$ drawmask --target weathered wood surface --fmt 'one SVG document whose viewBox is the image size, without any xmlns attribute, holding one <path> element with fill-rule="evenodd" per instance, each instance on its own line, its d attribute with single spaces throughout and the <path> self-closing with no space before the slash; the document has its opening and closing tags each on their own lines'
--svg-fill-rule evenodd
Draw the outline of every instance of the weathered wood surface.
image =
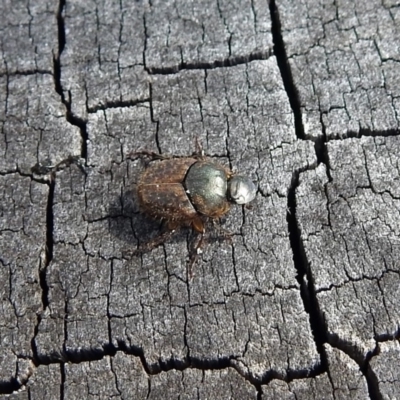
<svg viewBox="0 0 400 400">
<path fill-rule="evenodd" d="M 0 1 L 0 118 L 1 124 L 0 155 L 0 397 L 18 399 L 198 398 L 203 399 L 400 399 L 400 222 L 400 4 L 397 0 L 327 1 L 308 0 L 198 1 L 18 1 Z M 192 153 L 196 136 L 203 143 L 206 153 L 251 176 L 258 184 L 258 196 L 251 210 L 235 206 L 223 226 L 235 233 L 232 243 L 212 241 L 199 259 L 193 280 L 186 279 L 189 232 L 181 232 L 174 240 L 141 257 L 127 257 L 129 250 L 156 233 L 157 225 L 141 217 L 134 199 L 135 183 L 142 163 L 128 159 L 131 152 L 140 149 L 183 155 Z M 52 165 L 71 156 L 81 158 L 81 163 L 62 167 L 54 177 L 31 172 L 35 164 Z"/>
</svg>

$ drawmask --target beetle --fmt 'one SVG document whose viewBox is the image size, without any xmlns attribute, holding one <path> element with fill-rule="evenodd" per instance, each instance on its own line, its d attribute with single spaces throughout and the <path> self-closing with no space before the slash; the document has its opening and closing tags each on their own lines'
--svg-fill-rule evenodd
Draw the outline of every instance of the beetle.
<svg viewBox="0 0 400 400">
<path fill-rule="evenodd" d="M 204 156 L 203 152 L 186 157 L 172 156 L 168 157 L 155 153 L 144 151 L 140 151 L 132 154 L 135 157 L 149 157 L 151 161 L 140 175 L 137 184 L 137 197 L 141 212 L 155 219 L 160 219 L 165 222 L 167 231 L 151 241 L 140 246 L 135 253 L 141 253 L 151 250 L 170 238 L 180 227 L 190 227 L 201 235 L 194 254 L 190 257 L 189 270 L 191 276 L 191 268 L 200 252 L 203 242 L 206 224 L 210 220 L 215 222 L 229 211 L 231 204 L 246 204 L 252 201 L 256 195 L 256 188 L 253 182 L 247 176 L 237 175 L 227 168 Z"/>
</svg>

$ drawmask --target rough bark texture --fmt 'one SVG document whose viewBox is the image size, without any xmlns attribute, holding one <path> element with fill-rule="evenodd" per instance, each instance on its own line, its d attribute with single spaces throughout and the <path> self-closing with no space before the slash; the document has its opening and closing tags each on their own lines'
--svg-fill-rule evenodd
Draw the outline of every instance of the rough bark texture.
<svg viewBox="0 0 400 400">
<path fill-rule="evenodd" d="M 23 399 L 174 399 L 400 399 L 400 307 L 400 4 L 397 0 L 327 1 L 309 0 L 99 1 L 3 0 L 0 5 L 0 295 L 0 398 Z M 187 260 L 193 234 L 185 229 L 172 240 L 141 256 L 129 256 L 131 250 L 158 234 L 159 225 L 139 213 L 134 188 L 143 164 L 129 156 L 140 148 L 164 154 L 190 155 L 198 138 L 209 156 L 251 177 L 259 187 L 252 209 L 233 207 L 222 227 L 234 234 L 230 242 L 211 238 L 195 267 L 193 280 L 187 277 Z M 52 174 L 49 166 L 68 160 Z"/>
</svg>

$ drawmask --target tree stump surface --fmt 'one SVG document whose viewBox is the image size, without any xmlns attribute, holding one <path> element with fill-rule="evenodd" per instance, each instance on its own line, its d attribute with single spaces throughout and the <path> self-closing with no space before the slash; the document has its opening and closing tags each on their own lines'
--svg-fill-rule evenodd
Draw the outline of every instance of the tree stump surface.
<svg viewBox="0 0 400 400">
<path fill-rule="evenodd" d="M 309 0 L 125 1 L 4 1 L 0 5 L 0 117 L 1 125 L 0 152 L 0 399 L 28 399 L 393 399 L 400 398 L 400 219 L 400 4 L 398 0 L 324 1 Z M 193 279 L 188 278 L 187 261 L 194 234 L 183 228 L 172 240 L 143 255 L 129 255 L 138 245 L 157 235 L 161 227 L 141 214 L 135 196 L 135 184 L 145 165 L 129 156 L 138 149 L 182 156 L 193 154 L 196 138 L 211 158 L 252 178 L 259 187 L 252 208 L 234 206 L 221 225 L 233 234 L 231 242 L 218 240 L 212 234 L 194 269 Z"/>
</svg>

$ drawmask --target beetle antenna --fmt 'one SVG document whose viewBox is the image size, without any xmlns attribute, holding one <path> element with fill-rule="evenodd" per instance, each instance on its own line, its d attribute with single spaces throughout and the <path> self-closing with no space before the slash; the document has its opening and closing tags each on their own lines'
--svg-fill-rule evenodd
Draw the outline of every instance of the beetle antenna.
<svg viewBox="0 0 400 400">
<path fill-rule="evenodd" d="M 127 252 L 126 255 L 133 256 L 149 252 L 150 251 L 167 241 L 176 233 L 176 232 L 175 228 L 174 230 L 168 230 L 162 233 L 154 238 L 148 242 L 139 245 L 137 249 Z"/>
<path fill-rule="evenodd" d="M 221 223 L 221 217 L 218 221 L 214 219 L 212 220 L 213 226 L 215 230 L 218 234 L 218 239 L 222 240 L 226 240 L 230 243 L 228 244 L 232 244 L 232 238 L 234 235 L 234 233 L 225 229 L 220 225 Z"/>
</svg>

